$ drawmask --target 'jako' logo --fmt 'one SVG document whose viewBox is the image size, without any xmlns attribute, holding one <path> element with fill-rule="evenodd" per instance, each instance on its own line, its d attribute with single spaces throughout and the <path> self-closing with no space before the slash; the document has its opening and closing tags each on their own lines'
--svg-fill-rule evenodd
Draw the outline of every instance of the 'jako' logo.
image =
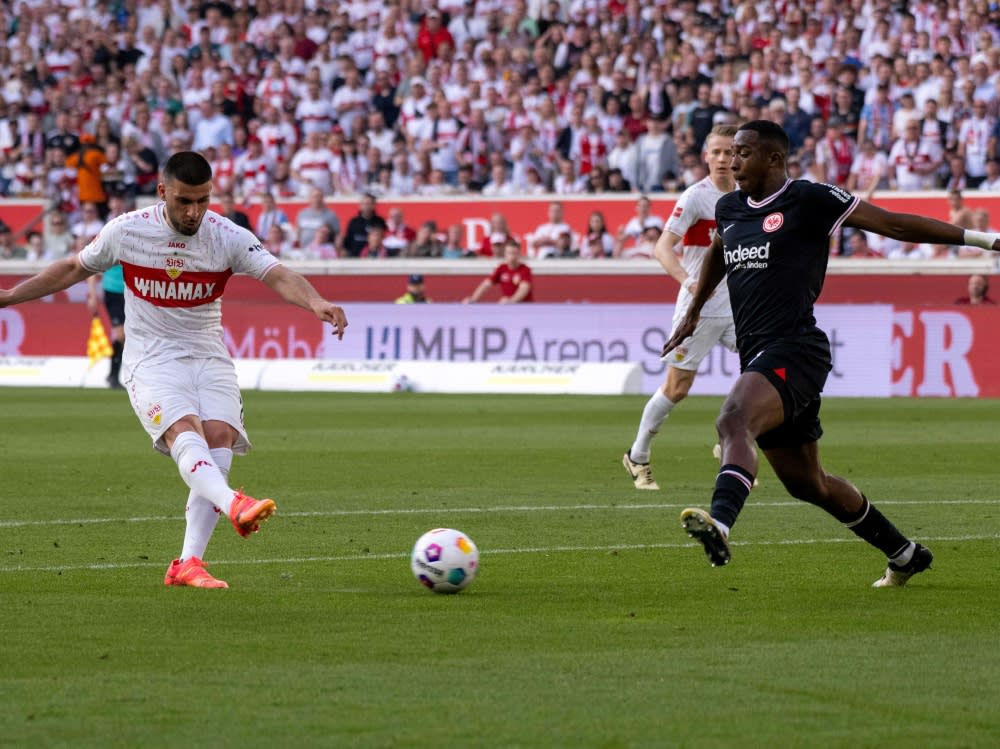
<svg viewBox="0 0 1000 749">
<path fill-rule="evenodd" d="M 772 213 L 764 219 L 762 227 L 765 232 L 773 232 L 779 229 L 783 224 L 783 214 L 779 213 Z"/>
</svg>

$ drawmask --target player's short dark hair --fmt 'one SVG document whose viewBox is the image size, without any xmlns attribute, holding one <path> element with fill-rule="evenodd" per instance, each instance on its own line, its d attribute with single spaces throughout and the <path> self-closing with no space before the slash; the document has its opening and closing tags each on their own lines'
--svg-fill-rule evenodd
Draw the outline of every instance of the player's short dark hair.
<svg viewBox="0 0 1000 749">
<path fill-rule="evenodd" d="M 757 133 L 760 141 L 765 145 L 781 153 L 786 159 L 790 148 L 790 144 L 788 136 L 784 129 L 778 124 L 768 120 L 754 120 L 741 125 L 738 130 L 745 131 L 752 131 Z"/>
<path fill-rule="evenodd" d="M 180 151 L 169 157 L 162 170 L 162 180 L 167 183 L 175 179 L 187 185 L 198 186 L 212 181 L 212 170 L 208 161 L 199 153 L 192 151 Z"/>
</svg>

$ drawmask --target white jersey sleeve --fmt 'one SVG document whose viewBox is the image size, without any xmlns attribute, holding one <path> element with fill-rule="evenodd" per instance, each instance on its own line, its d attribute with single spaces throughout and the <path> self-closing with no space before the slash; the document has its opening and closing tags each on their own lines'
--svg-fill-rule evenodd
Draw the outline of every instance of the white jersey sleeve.
<svg viewBox="0 0 1000 749">
<path fill-rule="evenodd" d="M 667 230 L 682 238 L 681 265 L 690 277 L 698 279 L 716 231 L 715 206 L 723 192 L 717 188 L 710 178 L 706 177 L 688 188 L 682 193 L 666 226 Z M 726 283 L 719 284 L 714 294 L 705 304 L 701 312 L 701 317 L 731 317 L 732 313 Z M 675 316 L 685 314 L 692 299 L 691 293 L 683 287 L 678 295 Z"/>
</svg>

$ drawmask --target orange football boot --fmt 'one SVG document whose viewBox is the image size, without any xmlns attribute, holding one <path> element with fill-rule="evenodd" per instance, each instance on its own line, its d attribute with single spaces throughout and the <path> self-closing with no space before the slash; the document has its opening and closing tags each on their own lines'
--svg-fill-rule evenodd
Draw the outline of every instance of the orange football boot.
<svg viewBox="0 0 1000 749">
<path fill-rule="evenodd" d="M 168 568 L 163 583 L 168 586 L 185 586 L 201 588 L 229 588 L 228 584 L 224 581 L 215 578 L 206 570 L 203 561 L 196 557 L 190 557 L 182 563 L 178 560 L 173 560 Z"/>
<path fill-rule="evenodd" d="M 275 501 L 269 499 L 257 500 L 244 494 L 240 491 L 237 491 L 230 509 L 229 516 L 235 529 L 241 536 L 246 537 L 255 532 L 259 531 L 259 524 L 273 515 L 276 509 Z"/>
</svg>

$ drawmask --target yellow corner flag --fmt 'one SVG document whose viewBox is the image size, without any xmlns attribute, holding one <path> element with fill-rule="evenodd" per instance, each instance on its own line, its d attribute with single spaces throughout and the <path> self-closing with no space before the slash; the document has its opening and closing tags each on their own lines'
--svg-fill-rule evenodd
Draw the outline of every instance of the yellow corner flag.
<svg viewBox="0 0 1000 749">
<path fill-rule="evenodd" d="M 87 342 L 87 355 L 90 361 L 90 366 L 92 366 L 101 359 L 106 358 L 111 356 L 113 352 L 112 347 L 100 318 L 95 315 L 92 320 L 89 336 Z"/>
</svg>

